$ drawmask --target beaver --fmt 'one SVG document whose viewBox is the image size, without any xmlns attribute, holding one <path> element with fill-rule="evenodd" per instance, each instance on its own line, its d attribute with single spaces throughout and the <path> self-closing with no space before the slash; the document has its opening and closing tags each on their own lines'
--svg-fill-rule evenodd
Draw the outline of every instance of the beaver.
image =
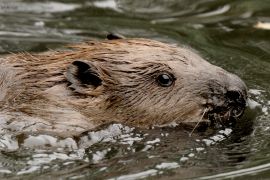
<svg viewBox="0 0 270 180">
<path fill-rule="evenodd" d="M 208 122 L 221 124 L 239 119 L 245 109 L 247 96 L 247 88 L 244 82 L 237 76 L 207 62 L 192 49 L 141 38 L 122 39 L 114 36 L 106 40 L 98 41 L 88 41 L 68 46 L 66 50 L 56 51 L 51 50 L 47 52 L 34 54 L 22 53 L 8 55 L 0 59 L 0 80 L 1 128 L 9 131 L 50 132 L 62 132 L 70 135 L 97 127 L 110 122 L 118 122 L 128 125 L 143 128 L 166 125 L 172 123 Z"/>
</svg>

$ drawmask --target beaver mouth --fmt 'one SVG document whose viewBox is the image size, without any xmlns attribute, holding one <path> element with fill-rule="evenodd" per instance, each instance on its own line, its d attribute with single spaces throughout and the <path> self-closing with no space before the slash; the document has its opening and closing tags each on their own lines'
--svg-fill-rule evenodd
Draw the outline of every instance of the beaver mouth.
<svg viewBox="0 0 270 180">
<path fill-rule="evenodd" d="M 230 97 L 231 95 L 230 93 L 227 96 L 231 98 L 221 99 L 218 102 L 215 98 L 215 101 L 211 100 L 210 103 L 206 103 L 204 106 L 206 109 L 203 115 L 203 118 L 208 120 L 209 121 L 211 126 L 215 126 L 219 127 L 230 126 L 234 124 L 240 119 L 244 112 L 246 105 L 246 99 L 245 97 L 238 94 L 238 98 L 234 98 Z"/>
<path fill-rule="evenodd" d="M 210 121 L 210 126 L 222 127 L 234 125 L 241 117 L 243 115 L 245 108 L 245 106 L 234 106 L 232 107 L 216 107 L 214 108 L 208 107 L 206 113 L 204 114 L 204 118 Z"/>
</svg>

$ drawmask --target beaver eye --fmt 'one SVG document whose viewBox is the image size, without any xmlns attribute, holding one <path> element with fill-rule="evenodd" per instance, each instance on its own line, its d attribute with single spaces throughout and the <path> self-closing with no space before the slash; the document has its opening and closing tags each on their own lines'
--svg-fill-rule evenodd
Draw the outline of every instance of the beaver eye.
<svg viewBox="0 0 270 180">
<path fill-rule="evenodd" d="M 168 87 L 172 85 L 175 79 L 172 75 L 165 73 L 163 74 L 161 74 L 157 76 L 157 79 L 156 79 L 160 86 L 164 87 Z"/>
</svg>

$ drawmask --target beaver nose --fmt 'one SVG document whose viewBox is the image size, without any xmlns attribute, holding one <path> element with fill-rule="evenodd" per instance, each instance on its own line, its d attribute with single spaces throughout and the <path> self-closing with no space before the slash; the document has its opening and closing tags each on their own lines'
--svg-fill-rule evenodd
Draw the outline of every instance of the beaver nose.
<svg viewBox="0 0 270 180">
<path fill-rule="evenodd" d="M 246 104 L 246 100 L 245 97 L 244 92 L 242 92 L 238 90 L 229 90 L 226 94 L 227 98 L 231 101 L 231 103 L 239 104 L 240 105 L 244 105 Z"/>
<path fill-rule="evenodd" d="M 246 85 L 237 75 L 229 73 L 228 75 L 227 73 L 227 85 L 225 97 L 229 100 L 230 104 L 235 105 L 237 105 L 242 107 L 244 106 L 245 108 L 247 97 L 247 87 Z"/>
</svg>

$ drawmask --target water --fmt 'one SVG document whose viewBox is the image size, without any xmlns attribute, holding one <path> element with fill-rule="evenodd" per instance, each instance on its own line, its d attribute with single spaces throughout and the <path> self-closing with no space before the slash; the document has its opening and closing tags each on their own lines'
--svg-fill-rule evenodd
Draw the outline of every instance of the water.
<svg viewBox="0 0 270 180">
<path fill-rule="evenodd" d="M 270 110 L 270 43 L 269 39 L 270 33 L 270 0 L 255 1 L 251 0 L 169 0 L 165 1 L 155 0 L 134 1 L 130 0 L 107 0 L 103 1 L 77 0 L 34 1 L 30 0 L 0 0 L 0 53 L 4 54 L 24 51 L 39 52 L 51 49 L 62 49 L 64 44 L 86 40 L 97 39 L 104 39 L 109 31 L 128 37 L 144 37 L 170 43 L 189 46 L 195 49 L 210 62 L 238 75 L 246 82 L 250 90 L 250 105 L 243 118 L 242 123 L 237 125 L 234 129 L 227 129 L 219 131 L 209 131 L 188 136 L 189 130 L 178 127 L 171 127 L 142 130 L 115 124 L 100 130 L 86 134 L 78 139 L 60 139 L 45 135 L 34 136 L 12 137 L 8 134 L 2 135 L 0 139 L 0 177 L 12 179 L 43 179 L 47 178 L 80 179 L 136 179 L 143 178 L 154 179 L 158 178 L 163 179 L 196 178 L 201 179 L 224 179 L 228 178 L 243 179 L 268 179 L 270 175 L 270 120 L 269 116 Z"/>
</svg>

